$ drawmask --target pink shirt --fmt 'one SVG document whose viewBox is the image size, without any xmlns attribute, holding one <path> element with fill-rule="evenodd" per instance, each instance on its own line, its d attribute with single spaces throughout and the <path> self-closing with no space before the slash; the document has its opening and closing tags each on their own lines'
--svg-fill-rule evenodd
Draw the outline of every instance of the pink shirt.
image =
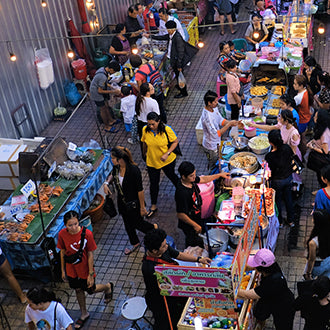
<svg viewBox="0 0 330 330">
<path fill-rule="evenodd" d="M 233 73 L 226 73 L 227 94 L 228 103 L 231 104 L 237 104 L 237 103 L 233 95 L 233 94 L 238 93 L 239 93 L 240 89 L 240 81 L 237 75 Z"/>
<path fill-rule="evenodd" d="M 330 132 L 329 128 L 326 128 L 322 135 L 320 139 L 315 141 L 316 144 L 318 148 L 321 148 L 322 144 L 326 144 L 328 145 L 328 149 L 330 149 Z"/>
<path fill-rule="evenodd" d="M 298 146 L 300 143 L 300 135 L 297 129 L 293 126 L 289 129 L 285 128 L 287 127 L 281 124 L 279 122 L 276 126 L 280 129 L 282 139 L 284 144 L 288 144 L 292 149 L 295 154 L 302 160 L 301 152 L 300 151 L 298 147 Z M 293 138 L 294 135 L 297 135 L 299 138 L 295 141 Z"/>
</svg>

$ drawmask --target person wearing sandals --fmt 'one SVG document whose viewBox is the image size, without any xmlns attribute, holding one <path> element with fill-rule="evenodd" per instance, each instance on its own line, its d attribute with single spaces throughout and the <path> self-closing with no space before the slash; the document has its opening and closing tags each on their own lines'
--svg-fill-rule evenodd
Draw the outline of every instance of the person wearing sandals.
<svg viewBox="0 0 330 330">
<path fill-rule="evenodd" d="M 56 298 L 54 293 L 44 288 L 37 288 L 35 287 L 30 289 L 27 293 L 28 305 L 25 311 L 25 321 L 28 325 L 28 330 L 37 329 L 45 329 L 62 330 L 60 329 L 72 330 L 72 325 L 73 321 L 67 312 L 64 307 Z"/>
<path fill-rule="evenodd" d="M 150 182 L 151 207 L 147 215 L 147 219 L 153 216 L 157 210 L 157 202 L 159 190 L 160 175 L 161 169 L 176 187 L 179 178 L 175 172 L 176 155 L 173 151 L 178 146 L 178 140 L 176 135 L 172 128 L 164 124 L 161 120 L 159 115 L 154 112 L 150 112 L 147 116 L 148 125 L 144 127 L 141 140 L 143 144 L 143 155 L 146 156 L 146 161 Z"/>
<path fill-rule="evenodd" d="M 75 324 L 75 329 L 81 329 L 90 316 L 86 308 L 86 299 L 84 291 L 85 291 L 89 294 L 93 294 L 99 292 L 104 292 L 104 303 L 107 304 L 112 300 L 113 292 L 113 283 L 110 282 L 106 284 L 95 284 L 95 278 L 93 250 L 94 252 L 97 247 L 91 231 L 79 225 L 79 216 L 77 212 L 73 211 L 68 211 L 64 216 L 64 223 L 65 227 L 59 233 L 57 246 L 60 250 L 62 278 L 64 282 L 68 281 L 70 288 L 75 290 L 81 313 L 81 315 Z"/>
<path fill-rule="evenodd" d="M 136 232 L 137 229 L 144 233 L 158 227 L 156 224 L 151 224 L 142 218 L 148 214 L 145 206 L 144 193 L 141 173 L 138 167 L 132 158 L 131 152 L 126 148 L 120 146 L 116 146 L 111 151 L 111 159 L 114 166 L 110 175 L 104 184 L 104 192 L 107 194 L 111 194 L 109 187 L 109 183 L 114 183 L 117 193 L 117 199 L 118 211 L 121 215 L 123 219 L 125 228 L 129 238 L 132 247 L 124 250 L 125 255 L 128 255 L 137 250 L 140 246 L 140 242 Z"/>
</svg>

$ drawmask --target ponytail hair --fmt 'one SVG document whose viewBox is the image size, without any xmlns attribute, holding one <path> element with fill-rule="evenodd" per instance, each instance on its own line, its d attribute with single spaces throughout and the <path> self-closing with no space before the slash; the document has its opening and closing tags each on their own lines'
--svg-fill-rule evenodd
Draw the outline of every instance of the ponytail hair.
<svg viewBox="0 0 330 330">
<path fill-rule="evenodd" d="M 118 159 L 123 159 L 127 165 L 136 165 L 136 164 L 133 159 L 132 155 L 129 149 L 125 147 L 119 146 L 117 146 L 111 149 L 111 155 Z"/>
<path fill-rule="evenodd" d="M 314 101 L 314 96 L 312 91 L 308 84 L 307 78 L 303 75 L 296 75 L 294 79 L 295 79 L 298 85 L 302 86 L 307 89 L 308 95 L 309 106 L 312 106 Z"/>
<path fill-rule="evenodd" d="M 137 97 L 135 105 L 135 111 L 138 116 L 140 115 L 141 111 L 141 106 L 145 96 L 146 96 L 147 92 L 151 92 L 150 91 L 149 83 L 147 82 L 145 83 L 143 83 L 140 87 L 140 91 Z"/>
</svg>

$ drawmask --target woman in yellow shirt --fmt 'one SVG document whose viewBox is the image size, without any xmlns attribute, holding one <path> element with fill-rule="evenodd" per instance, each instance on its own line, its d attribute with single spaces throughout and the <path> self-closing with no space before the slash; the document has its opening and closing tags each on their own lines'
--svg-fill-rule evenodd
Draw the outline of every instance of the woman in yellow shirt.
<svg viewBox="0 0 330 330">
<path fill-rule="evenodd" d="M 176 185 L 179 179 L 175 171 L 176 154 L 172 152 L 178 144 L 177 136 L 171 127 L 166 125 L 160 120 L 160 116 L 154 112 L 150 112 L 147 116 L 147 126 L 143 126 L 142 136 L 141 140 L 143 144 L 143 155 L 146 156 L 146 161 L 150 182 L 151 207 L 146 217 L 149 218 L 153 216 L 157 210 L 157 201 L 159 190 L 160 173 L 161 169 L 176 187 Z"/>
</svg>

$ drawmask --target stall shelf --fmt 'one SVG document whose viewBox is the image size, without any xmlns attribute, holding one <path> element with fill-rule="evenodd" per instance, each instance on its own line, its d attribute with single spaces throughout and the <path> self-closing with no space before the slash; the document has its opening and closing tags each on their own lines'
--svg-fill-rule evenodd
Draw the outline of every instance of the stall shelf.
<svg viewBox="0 0 330 330">
<path fill-rule="evenodd" d="M 0 244 L 13 269 L 23 271 L 34 271 L 40 268 L 49 267 L 49 259 L 44 247 L 44 242 L 46 238 L 50 238 L 56 242 L 59 231 L 64 227 L 63 221 L 63 217 L 66 212 L 70 210 L 74 210 L 81 214 L 87 209 L 97 192 L 112 169 L 109 152 L 98 150 L 99 156 L 94 165 L 94 170 L 80 181 L 75 182 L 66 196 L 59 203 L 55 208 L 54 206 L 55 211 L 48 216 L 43 213 L 45 222 L 46 233 L 46 237 L 43 234 L 40 221 L 40 216 L 36 216 L 30 225 L 33 230 L 31 239 L 27 242 L 13 242 L 6 239 L 6 237 L 0 237 Z M 21 186 L 19 186 L 12 195 L 4 204 L 4 206 L 10 206 L 12 196 L 18 195 Z M 60 179 L 58 183 L 63 185 L 66 180 Z M 28 226 L 27 231 L 30 231 Z"/>
</svg>

